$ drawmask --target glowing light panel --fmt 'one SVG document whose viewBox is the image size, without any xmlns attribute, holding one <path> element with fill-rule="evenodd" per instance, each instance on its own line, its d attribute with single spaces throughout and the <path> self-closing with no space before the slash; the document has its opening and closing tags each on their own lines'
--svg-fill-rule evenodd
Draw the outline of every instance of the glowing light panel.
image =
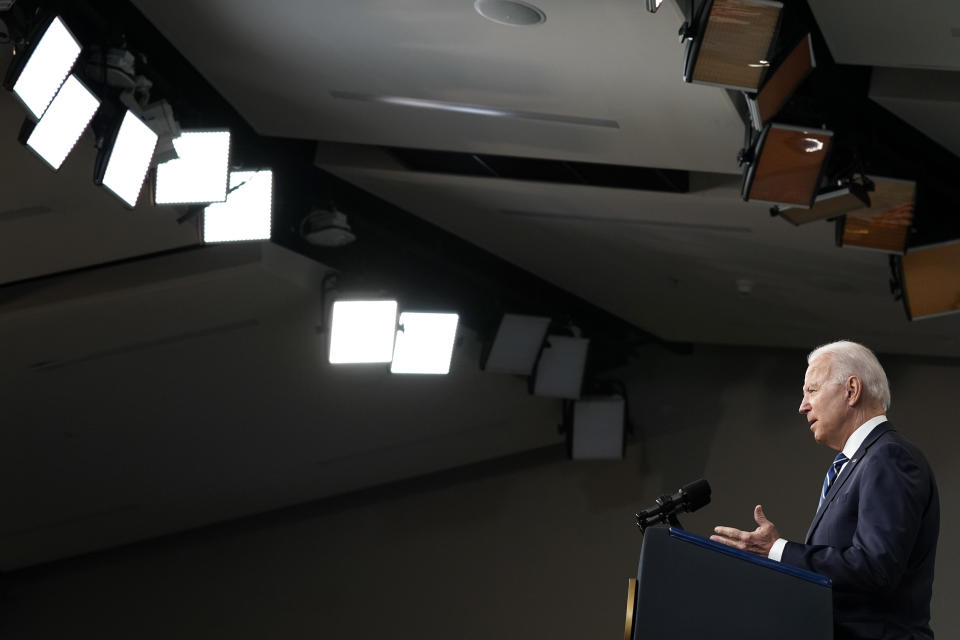
<svg viewBox="0 0 960 640">
<path fill-rule="evenodd" d="M 138 198 L 158 140 L 158 135 L 129 110 L 125 114 L 119 129 L 108 160 L 102 183 L 131 207 L 135 206 Z"/>
<path fill-rule="evenodd" d="M 396 300 L 381 300 L 349 301 L 339 300 L 333 303 L 332 311 L 329 362 L 333 364 L 362 363 L 386 363 L 391 361 L 393 353 L 398 304 Z"/>
<path fill-rule="evenodd" d="M 209 204 L 204 210 L 203 221 L 203 238 L 206 243 L 232 241 L 259 240 L 269 239 L 271 231 L 272 197 L 273 178 L 270 170 L 236 171 L 230 173 L 230 189 L 225 202 Z"/>
<path fill-rule="evenodd" d="M 41 37 L 30 55 L 13 87 L 13 91 L 22 101 L 36 119 L 41 117 L 69 73 L 81 50 L 81 46 L 68 30 L 60 18 L 56 16 Z"/>
<path fill-rule="evenodd" d="M 32 149 L 55 170 L 59 168 L 86 128 L 100 104 L 99 99 L 86 88 L 75 76 L 71 75 L 63 84 L 44 114 L 28 137 L 26 144 Z"/>
<path fill-rule="evenodd" d="M 155 203 L 160 204 L 176 204 L 222 202 L 226 200 L 228 179 L 230 140 L 230 131 L 194 131 L 183 133 L 172 142 L 179 158 L 158 165 L 156 174 Z"/>
<path fill-rule="evenodd" d="M 400 314 L 400 328 L 397 332 L 390 373 L 425 374 L 445 374 L 449 372 L 459 315 L 449 313 L 426 313 L 404 312 Z"/>
</svg>

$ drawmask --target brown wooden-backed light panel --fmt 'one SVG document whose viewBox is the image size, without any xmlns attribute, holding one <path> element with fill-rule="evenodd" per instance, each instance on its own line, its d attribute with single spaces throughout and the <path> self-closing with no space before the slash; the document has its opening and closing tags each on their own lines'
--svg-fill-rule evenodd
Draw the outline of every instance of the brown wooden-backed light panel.
<svg viewBox="0 0 960 640">
<path fill-rule="evenodd" d="M 749 187 L 748 199 L 810 207 L 819 186 L 820 175 L 832 141 L 832 133 L 824 130 L 804 130 L 783 125 L 771 124 L 757 158 L 752 182 Z"/>
<path fill-rule="evenodd" d="M 903 284 L 908 315 L 913 319 L 960 311 L 960 242 L 927 248 L 913 249 L 902 258 Z"/>
<path fill-rule="evenodd" d="M 691 78 L 693 82 L 715 84 L 755 91 L 758 87 L 766 68 L 765 62 L 776 30 L 782 5 L 774 2 L 741 0 L 714 0 L 707 19 Z"/>
</svg>

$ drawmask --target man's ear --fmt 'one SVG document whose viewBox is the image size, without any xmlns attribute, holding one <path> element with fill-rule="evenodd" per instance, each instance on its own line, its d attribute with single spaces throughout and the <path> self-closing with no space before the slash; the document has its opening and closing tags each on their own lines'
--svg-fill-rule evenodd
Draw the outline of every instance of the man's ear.
<svg viewBox="0 0 960 640">
<path fill-rule="evenodd" d="M 859 402 L 862 396 L 862 380 L 857 376 L 849 376 L 845 386 L 845 394 L 846 392 L 848 406 L 856 406 Z"/>
</svg>

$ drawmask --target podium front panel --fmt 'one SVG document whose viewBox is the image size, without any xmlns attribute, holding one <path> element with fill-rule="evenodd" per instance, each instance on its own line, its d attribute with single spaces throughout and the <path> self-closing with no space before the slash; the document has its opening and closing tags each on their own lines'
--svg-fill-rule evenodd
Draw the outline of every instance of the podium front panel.
<svg viewBox="0 0 960 640">
<path fill-rule="evenodd" d="M 638 569 L 632 640 L 645 640 L 667 638 L 673 640 L 702 639 L 761 640 L 832 640 L 832 590 L 828 578 L 730 548 L 682 531 L 651 528 L 646 531 Z"/>
</svg>

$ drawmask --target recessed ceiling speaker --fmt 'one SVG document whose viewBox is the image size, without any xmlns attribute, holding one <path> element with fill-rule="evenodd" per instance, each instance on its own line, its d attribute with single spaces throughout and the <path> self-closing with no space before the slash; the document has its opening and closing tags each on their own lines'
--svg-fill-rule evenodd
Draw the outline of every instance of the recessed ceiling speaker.
<svg viewBox="0 0 960 640">
<path fill-rule="evenodd" d="M 475 10 L 483 17 L 496 23 L 511 26 L 532 26 L 543 23 L 546 18 L 544 12 L 531 4 L 514 0 L 476 0 L 474 4 Z"/>
</svg>

